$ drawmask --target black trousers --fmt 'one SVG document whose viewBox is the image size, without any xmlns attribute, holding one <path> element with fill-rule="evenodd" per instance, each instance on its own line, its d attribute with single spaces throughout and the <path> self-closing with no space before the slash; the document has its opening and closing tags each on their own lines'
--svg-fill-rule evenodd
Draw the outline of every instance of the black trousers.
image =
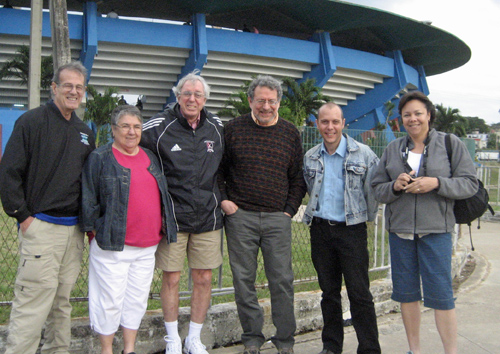
<svg viewBox="0 0 500 354">
<path fill-rule="evenodd" d="M 366 223 L 349 226 L 343 224 L 333 225 L 325 219 L 314 218 L 310 229 L 311 239 L 311 253 L 314 266 L 318 274 L 320 288 L 323 291 L 321 305 L 324 322 L 322 338 L 324 348 L 335 353 L 342 353 L 344 334 L 341 298 L 342 276 L 344 277 L 348 295 L 353 324 L 359 342 L 357 354 L 381 354 L 381 349 L 379 344 L 377 323 L 372 294 L 369 289 L 370 285 L 368 274 L 369 258 L 367 246 L 367 230 Z"/>
</svg>

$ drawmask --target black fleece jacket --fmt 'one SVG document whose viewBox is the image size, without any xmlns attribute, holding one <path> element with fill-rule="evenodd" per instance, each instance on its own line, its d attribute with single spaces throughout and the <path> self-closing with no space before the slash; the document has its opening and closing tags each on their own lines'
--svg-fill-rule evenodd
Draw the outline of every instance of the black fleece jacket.
<svg viewBox="0 0 500 354">
<path fill-rule="evenodd" d="M 140 145 L 153 151 L 159 158 L 162 170 L 167 179 L 169 192 L 174 202 L 174 212 L 179 232 L 200 233 L 222 229 L 222 214 L 220 206 L 221 199 L 217 181 L 217 173 L 224 149 L 223 125 L 220 119 L 204 109 L 200 112 L 200 121 L 197 128 L 193 130 L 181 113 L 179 103 L 171 104 L 162 112 L 156 115 L 144 124 Z"/>
<path fill-rule="evenodd" d="M 65 119 L 52 100 L 46 104 L 25 113 L 16 121 L 13 132 L 6 146 L 4 154 L 0 163 L 0 196 L 6 213 L 21 222 L 37 213 L 44 213 L 55 217 L 78 216 L 80 208 L 81 184 L 81 174 L 85 160 L 90 153 L 95 147 L 95 140 L 94 135 L 90 128 L 79 119 L 73 111 L 70 120 Z"/>
</svg>

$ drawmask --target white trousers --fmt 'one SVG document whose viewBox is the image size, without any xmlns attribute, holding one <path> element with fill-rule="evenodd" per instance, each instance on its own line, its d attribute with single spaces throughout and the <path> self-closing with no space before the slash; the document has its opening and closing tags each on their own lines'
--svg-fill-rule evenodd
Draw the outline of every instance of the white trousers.
<svg viewBox="0 0 500 354">
<path fill-rule="evenodd" d="M 128 329 L 137 330 L 147 309 L 147 301 L 153 276 L 155 263 L 155 253 L 157 245 L 145 248 L 132 247 L 125 245 L 123 251 L 107 251 L 100 248 L 95 240 L 90 243 L 89 264 L 89 314 L 91 327 L 99 334 L 108 335 L 115 333 L 120 325 Z"/>
</svg>

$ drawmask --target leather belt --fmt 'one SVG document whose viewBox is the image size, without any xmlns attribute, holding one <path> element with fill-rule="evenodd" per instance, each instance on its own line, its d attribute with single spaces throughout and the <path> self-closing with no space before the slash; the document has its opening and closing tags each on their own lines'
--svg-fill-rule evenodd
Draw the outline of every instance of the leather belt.
<svg viewBox="0 0 500 354">
<path fill-rule="evenodd" d="M 317 217 L 313 217 L 313 218 L 312 222 L 318 224 L 326 224 L 330 226 L 346 226 L 346 222 L 340 222 L 332 220 L 329 220 Z"/>
</svg>

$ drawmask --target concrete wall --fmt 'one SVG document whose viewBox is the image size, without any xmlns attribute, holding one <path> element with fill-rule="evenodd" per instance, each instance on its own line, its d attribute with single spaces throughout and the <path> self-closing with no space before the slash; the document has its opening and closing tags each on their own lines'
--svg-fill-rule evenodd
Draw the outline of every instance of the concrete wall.
<svg viewBox="0 0 500 354">
<path fill-rule="evenodd" d="M 210 308 L 202 332 L 202 342 L 210 349 L 216 347 L 227 346 L 240 341 L 241 329 L 235 303 L 216 304 Z M 320 304 L 321 298 L 321 291 L 313 291 L 295 294 L 295 315 L 297 323 L 297 334 L 321 329 L 323 323 Z M 165 350 L 165 343 L 163 339 L 165 332 L 164 322 L 161 310 L 148 311 L 144 318 L 137 339 L 136 352 L 152 354 Z M 77 318 L 72 321 L 72 340 L 70 352 L 74 354 L 100 354 L 100 347 L 98 337 L 90 328 L 88 318 Z M 389 278 L 372 281 L 371 288 L 378 316 L 399 310 L 399 304 L 391 300 L 392 284 Z M 452 262 L 452 276 L 459 274 L 467 259 L 467 249 L 458 242 Z M 271 316 L 271 307 L 269 299 L 261 299 L 260 303 L 264 312 L 264 333 L 268 339 L 274 334 Z M 189 308 L 180 308 L 179 326 L 182 339 L 187 335 L 189 324 Z M 0 326 L 0 354 L 5 352 L 5 344 L 8 330 L 8 326 Z M 349 305 L 345 288 L 342 293 L 344 316 L 349 319 Z M 123 349 L 121 330 L 115 338 L 114 347 L 117 353 Z"/>
<path fill-rule="evenodd" d="M 238 343 L 242 332 L 238 317 L 235 302 L 213 305 L 209 310 L 202 332 L 202 341 L 209 349 Z M 297 293 L 295 297 L 295 315 L 297 323 L 297 334 L 316 330 L 322 327 L 323 323 L 320 304 L 321 298 L 321 291 Z M 165 331 L 161 310 L 149 311 L 143 320 L 138 336 L 136 348 L 137 353 L 156 353 L 165 349 L 165 343 L 163 339 Z M 87 318 L 73 320 L 72 336 L 73 335 L 71 354 L 100 354 L 100 348 L 98 337 L 90 330 Z M 390 300 L 392 286 L 389 280 L 385 279 L 373 282 L 372 291 L 377 303 L 377 314 L 382 315 L 392 311 L 397 310 L 398 304 Z M 264 313 L 264 335 L 269 339 L 274 333 L 274 328 L 271 317 L 271 305 L 269 299 L 261 299 L 260 303 Z M 187 336 L 189 324 L 189 308 L 182 308 L 180 312 L 179 321 L 180 334 L 182 338 Z M 121 333 L 120 332 L 115 339 L 116 349 L 120 351 L 123 347 Z M 349 308 L 347 296 L 344 289 L 343 296 L 344 301 L 343 306 L 346 313 Z"/>
</svg>

